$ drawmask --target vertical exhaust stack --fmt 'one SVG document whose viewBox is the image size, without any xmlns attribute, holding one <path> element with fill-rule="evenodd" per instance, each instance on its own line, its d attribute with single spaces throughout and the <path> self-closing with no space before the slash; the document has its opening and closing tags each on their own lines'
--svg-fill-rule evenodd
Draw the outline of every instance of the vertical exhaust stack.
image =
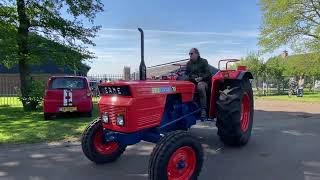
<svg viewBox="0 0 320 180">
<path fill-rule="evenodd" d="M 144 33 L 142 29 L 140 28 L 137 29 L 140 31 L 141 35 L 141 60 L 139 68 L 139 72 L 140 80 L 146 80 L 146 67 L 144 59 Z"/>
</svg>

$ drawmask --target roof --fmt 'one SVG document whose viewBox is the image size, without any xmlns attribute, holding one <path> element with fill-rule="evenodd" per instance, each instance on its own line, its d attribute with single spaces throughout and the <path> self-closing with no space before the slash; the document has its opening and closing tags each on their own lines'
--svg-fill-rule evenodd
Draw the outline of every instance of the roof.
<svg viewBox="0 0 320 180">
<path fill-rule="evenodd" d="M 159 77 L 163 75 L 166 75 L 170 73 L 175 73 L 179 70 L 180 66 L 178 65 L 180 65 L 184 66 L 183 69 L 185 69 L 185 65 L 188 63 L 186 62 L 181 62 L 183 63 L 174 64 L 170 64 L 162 66 L 152 67 L 154 68 L 149 68 L 147 71 L 147 77 L 150 78 L 155 77 Z M 209 64 L 209 68 L 211 72 L 211 73 L 215 74 L 219 69 Z"/>
<path fill-rule="evenodd" d="M 62 66 L 64 67 L 59 66 L 52 62 L 47 62 L 49 63 L 38 65 L 33 65 L 29 66 L 30 68 L 30 72 L 34 74 L 74 74 L 74 73 L 73 69 L 66 67 Z M 8 68 L 2 65 L 0 65 L 0 74 L 15 74 L 19 73 L 19 69 L 18 65 L 14 65 L 12 68 Z M 83 64 L 80 66 L 82 66 L 81 70 L 85 72 L 82 73 L 86 74 L 90 69 L 91 68 L 87 65 Z"/>
<path fill-rule="evenodd" d="M 90 69 L 89 65 L 82 64 L 83 60 L 93 58 L 90 54 L 76 50 L 68 46 L 47 38 L 39 35 L 35 33 L 31 32 L 29 36 L 28 42 L 29 54 L 32 59 L 33 65 L 29 65 L 29 69 L 31 73 L 35 74 L 74 74 L 74 65 L 77 69 L 76 73 L 80 75 L 87 75 L 87 73 Z M 0 57 L 2 64 L 15 64 L 9 68 L 3 65 L 0 65 L 0 74 L 15 74 L 19 73 L 18 58 L 18 52 L 16 49 L 16 41 L 11 41 L 10 37 L 9 39 L 7 40 L 11 42 L 9 48 L 0 48 Z M 2 23 L 9 34 L 13 30 L 8 23 Z M 2 46 L 8 45 L 3 43 L 2 42 Z M 61 63 L 65 65 L 58 65 Z"/>
<path fill-rule="evenodd" d="M 169 65 L 165 65 L 156 67 L 148 68 L 147 71 L 147 77 L 150 78 L 154 76 L 157 77 L 179 69 L 181 67 L 171 64 L 167 64 Z M 186 62 L 182 62 L 184 63 L 179 63 L 182 65 L 186 65 Z"/>
</svg>

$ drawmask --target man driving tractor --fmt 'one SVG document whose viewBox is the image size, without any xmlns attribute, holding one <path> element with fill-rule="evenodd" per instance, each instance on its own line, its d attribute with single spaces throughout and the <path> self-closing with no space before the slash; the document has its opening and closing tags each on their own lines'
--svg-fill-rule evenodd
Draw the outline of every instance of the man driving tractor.
<svg viewBox="0 0 320 180">
<path fill-rule="evenodd" d="M 200 57 L 200 53 L 198 49 L 196 48 L 192 48 L 189 53 L 190 59 L 187 63 L 186 68 L 186 74 L 191 82 L 195 83 L 200 98 L 201 112 L 201 119 L 203 119 L 207 118 L 207 96 L 206 92 L 207 92 L 210 81 L 211 74 L 210 73 L 208 62 L 207 60 Z"/>
</svg>

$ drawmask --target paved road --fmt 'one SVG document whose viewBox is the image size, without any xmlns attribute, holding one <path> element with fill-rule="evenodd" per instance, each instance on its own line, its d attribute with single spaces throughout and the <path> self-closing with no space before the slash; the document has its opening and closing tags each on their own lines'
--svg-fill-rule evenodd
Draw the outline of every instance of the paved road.
<svg viewBox="0 0 320 180">
<path fill-rule="evenodd" d="M 212 124 L 200 124 L 192 129 L 192 133 L 200 137 L 205 149 L 205 160 L 202 172 L 199 178 L 201 180 L 312 180 L 320 180 L 320 109 L 315 108 L 311 111 L 313 105 L 303 105 L 304 109 L 310 109 L 303 112 L 299 112 L 299 108 L 286 111 L 278 108 L 281 104 L 276 103 L 262 107 L 263 102 L 258 103 L 255 113 L 254 132 L 250 142 L 246 147 L 240 148 L 231 148 L 223 146 L 216 135 L 216 127 Z M 49 144 L 0 146 L 0 180 L 16 180 L 20 179 L 33 180 L 57 180 L 66 179 L 85 180 L 89 179 L 122 180 L 143 180 L 147 179 L 147 168 L 149 156 L 154 145 L 147 143 L 141 143 L 128 149 L 123 157 L 116 162 L 111 164 L 100 166 L 95 165 L 86 159 L 82 153 L 80 148 L 79 143 L 58 144 Z"/>
</svg>

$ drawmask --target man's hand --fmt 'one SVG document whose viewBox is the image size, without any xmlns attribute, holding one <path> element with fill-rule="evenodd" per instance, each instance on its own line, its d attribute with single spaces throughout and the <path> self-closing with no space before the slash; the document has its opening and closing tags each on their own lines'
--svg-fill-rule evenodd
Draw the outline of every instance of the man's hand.
<svg viewBox="0 0 320 180">
<path fill-rule="evenodd" d="M 196 80 L 194 81 L 199 82 L 203 80 L 203 78 L 202 77 L 198 77 L 194 79 Z"/>
</svg>

